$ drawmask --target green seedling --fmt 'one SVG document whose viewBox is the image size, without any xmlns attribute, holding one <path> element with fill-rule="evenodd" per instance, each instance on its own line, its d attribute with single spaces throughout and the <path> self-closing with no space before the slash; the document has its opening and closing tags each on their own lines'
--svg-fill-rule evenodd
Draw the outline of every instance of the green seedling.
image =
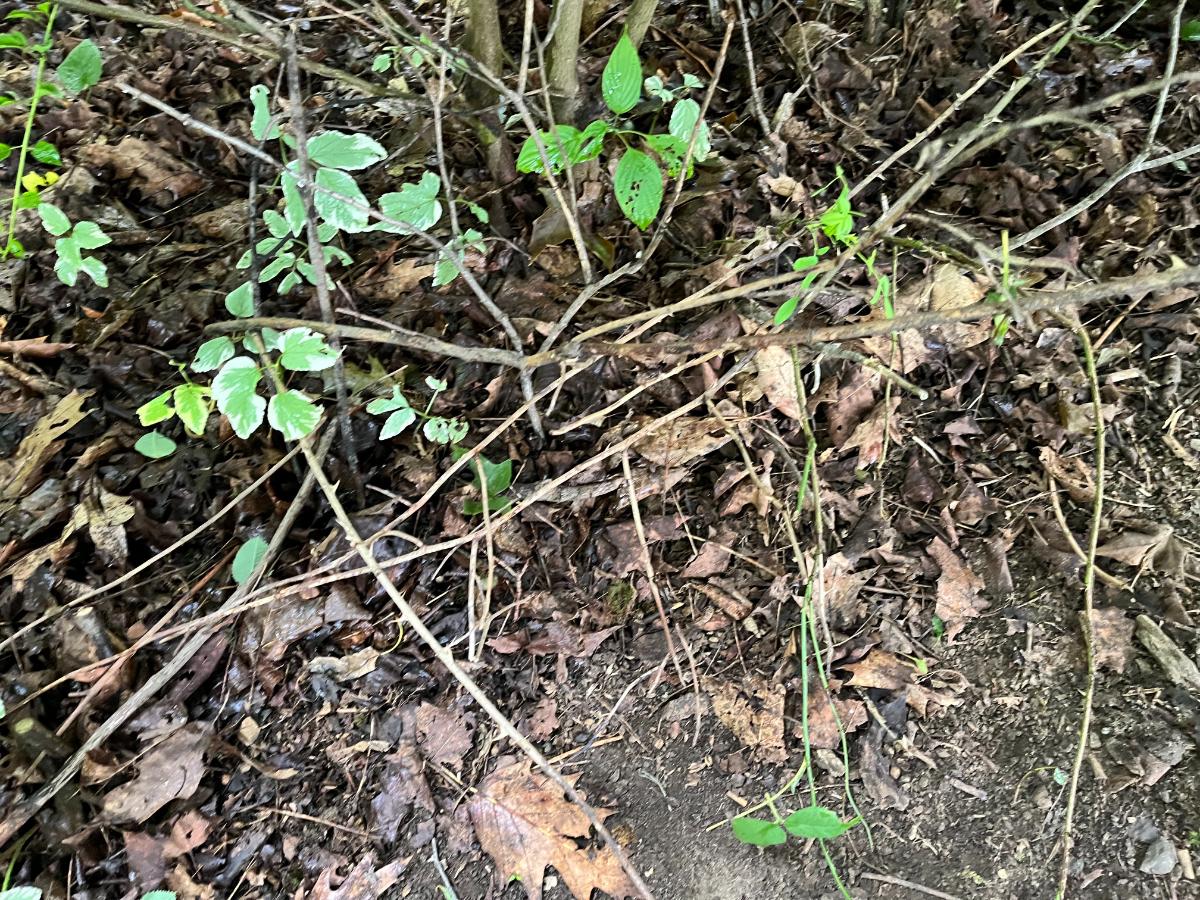
<svg viewBox="0 0 1200 900">
<path fill-rule="evenodd" d="M 802 839 L 832 840 L 842 835 L 862 821 L 857 817 L 843 822 L 833 810 L 817 805 L 797 809 L 786 817 L 781 817 L 772 804 L 771 809 L 773 817 L 769 819 L 746 816 L 735 817 L 731 822 L 732 831 L 739 840 L 750 845 L 762 847 L 782 845 L 791 837 Z"/>
<path fill-rule="evenodd" d="M 694 133 L 691 156 L 687 160 L 687 176 L 693 176 L 693 163 L 705 161 L 711 151 L 710 136 L 698 102 L 678 95 L 703 85 L 695 76 L 686 76 L 681 88 L 668 89 L 657 75 L 643 81 L 639 55 L 628 35 L 623 33 L 603 70 L 601 84 L 603 98 L 614 119 L 596 119 L 581 130 L 569 125 L 557 125 L 554 131 L 541 131 L 525 140 L 516 164 L 520 172 L 544 174 L 548 168 L 555 175 L 567 167 L 599 158 L 609 137 L 617 139 L 623 148 L 613 176 L 613 189 L 619 208 L 634 225 L 643 231 L 658 217 L 664 196 L 664 175 L 675 178 L 681 171 Z M 620 126 L 615 119 L 632 111 L 642 97 L 643 88 L 662 105 L 673 104 L 666 133 L 647 133 Z M 639 142 L 644 150 L 630 145 L 633 140 Z"/>
<path fill-rule="evenodd" d="M 379 436 L 379 440 L 387 440 L 399 435 L 418 420 L 423 420 L 422 432 L 429 441 L 441 445 L 456 445 L 464 439 L 468 432 L 467 423 L 461 419 L 431 415 L 430 410 L 438 395 L 447 388 L 447 382 L 429 375 L 424 381 L 432 393 L 423 411 L 412 406 L 408 398 L 399 386 L 393 386 L 391 397 L 373 399 L 367 406 L 367 411 L 372 414 L 386 417 Z"/>
<path fill-rule="evenodd" d="M 474 477 L 472 485 L 480 496 L 481 500 L 469 499 L 463 502 L 463 512 L 467 515 L 480 515 L 485 512 L 483 498 L 486 497 L 487 513 L 491 515 L 503 512 L 511 506 L 511 499 L 505 496 L 505 492 L 511 487 L 513 475 L 512 462 L 509 458 L 495 463 L 480 454 L 477 465 L 473 464 Z M 454 459 L 459 459 L 469 451 L 462 448 L 454 448 Z"/>
</svg>

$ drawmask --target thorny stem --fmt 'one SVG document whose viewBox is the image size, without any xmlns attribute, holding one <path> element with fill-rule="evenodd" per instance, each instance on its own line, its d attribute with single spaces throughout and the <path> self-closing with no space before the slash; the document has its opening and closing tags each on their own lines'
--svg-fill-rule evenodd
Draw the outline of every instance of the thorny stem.
<svg viewBox="0 0 1200 900">
<path fill-rule="evenodd" d="M 1086 667 L 1086 683 L 1079 733 L 1068 787 L 1062 834 L 1063 849 L 1056 900 L 1066 897 L 1070 874 L 1070 862 L 1074 839 L 1072 831 L 1081 771 L 1088 747 L 1096 679 L 1093 609 L 1097 551 L 1103 510 L 1105 479 L 1105 431 L 1100 390 L 1093 345 L 1084 325 L 1077 320 L 1072 321 L 1063 317 L 1062 321 L 1073 330 L 1081 346 L 1092 401 L 1095 448 L 1095 488 L 1084 573 L 1082 621 Z"/>
<path fill-rule="evenodd" d="M 41 87 L 54 24 L 59 8 L 56 2 L 50 7 L 38 56 L 38 63 L 35 71 L 33 91 L 25 121 L 10 207 L 10 211 L 3 248 L 0 248 L 0 259 L 5 259 L 12 253 L 16 221 L 19 210 L 19 202 L 22 195 L 22 181 L 37 109 L 41 98 Z"/>
</svg>

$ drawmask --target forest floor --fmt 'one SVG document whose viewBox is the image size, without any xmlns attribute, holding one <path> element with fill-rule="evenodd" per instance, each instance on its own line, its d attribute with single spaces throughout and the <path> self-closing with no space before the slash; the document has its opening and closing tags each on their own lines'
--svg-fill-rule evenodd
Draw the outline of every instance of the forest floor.
<svg viewBox="0 0 1200 900">
<path fill-rule="evenodd" d="M 35 124 L 62 152 L 57 205 L 105 227 L 111 287 L 60 284 L 33 217 L 18 233 L 31 253 L 0 265 L 0 873 L 55 900 L 133 899 L 162 888 L 185 900 L 228 898 L 561 898 L 634 894 L 617 853 L 439 661 L 388 595 L 391 584 L 507 720 L 575 784 L 658 900 L 809 898 L 1053 898 L 1065 864 L 1070 897 L 1200 898 L 1200 566 L 1200 305 L 1200 26 L 1172 3 L 1095 10 L 1075 24 L 1043 5 L 919 0 L 868 30 L 850 5 L 737 4 L 714 21 L 705 4 L 662 1 L 640 50 L 643 73 L 677 89 L 686 73 L 703 82 L 712 148 L 659 223 L 639 232 L 614 202 L 609 155 L 576 167 L 570 187 L 599 289 L 568 316 L 587 280 L 564 218 L 537 174 L 498 181 L 481 146 L 462 69 L 402 52 L 414 29 L 394 5 L 254 4 L 244 21 L 297 25 L 308 126 L 372 136 L 389 157 L 357 178 L 369 198 L 438 172 L 461 202 L 491 213 L 462 262 L 520 339 L 514 343 L 463 279 L 434 286 L 436 256 L 420 238 L 372 231 L 343 238 L 352 263 L 331 269 L 339 324 L 396 326 L 446 343 L 427 350 L 345 339 L 353 453 L 330 415 L 324 468 L 385 573 L 366 572 L 305 460 L 275 431 L 240 440 L 220 416 L 162 460 L 135 453 L 139 406 L 176 383 L 237 283 L 252 214 L 279 201 L 272 179 L 197 121 L 251 143 L 252 85 L 286 97 L 286 73 L 267 37 L 227 29 L 219 0 L 191 11 L 66 3 L 56 23 L 60 50 L 91 37 L 105 54 L 104 78 L 84 96 L 46 101 Z M 365 405 L 397 385 L 470 428 L 461 445 L 513 470 L 483 516 L 468 465 L 417 430 L 383 441 Z M 786 326 L 772 325 L 841 190 L 862 244 L 815 267 L 824 277 Z M 758 847 L 735 836 L 730 820 L 816 806 L 854 824 L 841 836 Z M 580 54 L 583 123 L 603 110 L 599 84 L 624 13 L 593 5 Z M 271 537 L 292 508 L 280 552 L 259 585 L 235 586 L 229 562 L 250 537 Z M 305 286 L 286 295 L 263 289 L 262 313 L 320 323 L 319 299 Z M 417 4 L 416 19 L 460 47 L 462 23 L 436 4 Z M 480 352 L 535 353 L 559 329 L 563 352 L 523 371 Z M 525 4 L 501 5 L 505 49 L 519 60 Z M 18 145 L 25 111 L 0 106 L 0 139 Z M 1098 507 L 1094 596 L 1087 598 L 1089 530 Z M 1 77 L 25 90 L 28 60 L 13 55 Z M 651 129 L 660 111 L 646 95 L 629 118 Z M 531 372 L 538 418 L 530 416 L 519 372 Z M 513 152 L 529 133 L 507 106 Z M 1097 508 L 1097 417 L 1106 461 Z M 529 3 L 539 35 L 549 26 L 542 3 Z M 1094 349 L 1096 404 L 1081 333 Z"/>
</svg>

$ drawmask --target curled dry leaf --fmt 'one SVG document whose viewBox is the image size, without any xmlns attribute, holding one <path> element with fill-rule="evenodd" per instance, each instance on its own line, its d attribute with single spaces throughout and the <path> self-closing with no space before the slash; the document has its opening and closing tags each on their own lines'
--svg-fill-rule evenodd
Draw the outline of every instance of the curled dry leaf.
<svg viewBox="0 0 1200 900">
<path fill-rule="evenodd" d="M 864 469 L 878 461 L 882 453 L 886 433 L 891 444 L 897 445 L 901 438 L 896 413 L 900 400 L 899 396 L 894 395 L 876 405 L 869 415 L 861 421 L 841 448 L 842 452 L 857 448 L 859 452 L 857 466 Z"/>
<path fill-rule="evenodd" d="M 947 642 L 953 640 L 965 625 L 967 619 L 978 617 L 990 604 L 979 595 L 984 586 L 984 581 L 969 568 L 941 538 L 935 538 L 927 548 L 927 552 L 939 566 L 941 573 L 937 581 L 935 613 L 945 624 L 945 634 Z"/>
<path fill-rule="evenodd" d="M 915 666 L 910 662 L 890 652 L 877 648 L 871 650 L 863 660 L 842 667 L 852 673 L 850 684 L 863 688 L 876 688 L 886 690 L 901 690 L 914 681 L 916 670 Z"/>
<path fill-rule="evenodd" d="M 588 900 L 594 890 L 600 890 L 615 898 L 636 896 L 636 890 L 610 848 L 580 848 L 578 841 L 589 838 L 591 827 L 588 818 L 578 807 L 566 799 L 561 790 L 545 776 L 531 774 L 528 762 L 514 762 L 499 768 L 484 780 L 468 808 L 480 845 L 495 861 L 502 883 L 512 878 L 519 879 L 530 900 L 540 900 L 545 869 L 552 865 L 573 895 L 580 900 Z M 599 809 L 597 814 L 604 818 L 610 813 Z"/>
<path fill-rule="evenodd" d="M 857 621 L 858 604 L 857 600 L 862 587 L 867 584 L 877 571 L 877 566 L 854 572 L 854 563 L 840 551 L 829 556 L 825 563 L 822 573 L 822 587 L 830 621 L 834 627 L 843 628 Z"/>
<path fill-rule="evenodd" d="M 82 406 L 91 393 L 75 391 L 60 400 L 50 412 L 41 418 L 30 432 L 23 438 L 12 458 L 0 461 L 0 499 L 9 500 L 20 498 L 34 486 L 33 480 L 43 466 L 63 445 L 58 440 L 85 417 Z"/>
<path fill-rule="evenodd" d="M 1182 568 L 1184 552 L 1181 544 L 1174 536 L 1174 530 L 1169 524 L 1151 526 L 1148 531 L 1126 531 L 1101 546 L 1096 551 L 1098 556 L 1114 559 L 1133 568 L 1151 568 L 1165 572 L 1176 572 Z"/>
<path fill-rule="evenodd" d="M 738 739 L 742 744 L 752 749 L 758 757 L 769 762 L 785 762 L 787 757 L 784 741 L 784 717 L 785 691 L 782 686 L 773 684 L 761 676 L 750 676 L 742 689 L 731 683 L 709 678 L 701 679 L 704 690 L 711 698 L 714 711 L 719 719 Z"/>
<path fill-rule="evenodd" d="M 340 881 L 339 886 L 334 890 L 332 883 L 336 876 L 336 866 L 330 866 L 320 873 L 309 900 L 376 900 L 390 888 L 397 883 L 405 868 L 405 862 L 394 861 L 377 870 L 374 867 L 374 853 L 367 852 L 344 879 Z"/>
<path fill-rule="evenodd" d="M 311 659 L 308 668 L 311 673 L 325 675 L 340 683 L 362 677 L 374 671 L 381 652 L 369 646 L 357 651 L 338 657 L 321 656 Z"/>
<path fill-rule="evenodd" d="M 115 145 L 95 143 L 80 147 L 77 154 L 86 165 L 111 167 L 114 176 L 119 180 L 129 180 L 145 197 L 161 207 L 166 207 L 203 189 L 206 183 L 204 179 L 188 166 L 155 143 L 128 136 Z"/>
<path fill-rule="evenodd" d="M 1040 459 L 1047 473 L 1065 490 L 1074 502 L 1087 506 L 1094 502 L 1095 490 L 1093 471 L 1077 457 L 1063 458 L 1049 447 L 1042 447 L 1039 452 Z"/>
<path fill-rule="evenodd" d="M 650 462 L 669 469 L 684 465 L 699 457 L 712 452 L 730 441 L 730 435 L 720 424 L 708 418 L 701 419 L 684 417 L 661 426 L 632 445 L 635 452 Z"/>
<path fill-rule="evenodd" d="M 185 725 L 148 752 L 138 763 L 138 775 L 133 780 L 110 791 L 103 801 L 104 812 L 111 821 L 125 823 L 142 823 L 170 801 L 193 796 L 205 771 L 204 756 L 212 736 L 212 723 L 193 722 Z"/>
</svg>

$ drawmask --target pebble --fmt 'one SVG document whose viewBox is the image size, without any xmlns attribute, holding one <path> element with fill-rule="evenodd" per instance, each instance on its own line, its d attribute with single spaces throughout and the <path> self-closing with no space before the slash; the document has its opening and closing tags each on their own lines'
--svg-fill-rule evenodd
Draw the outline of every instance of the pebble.
<svg viewBox="0 0 1200 900">
<path fill-rule="evenodd" d="M 1140 866 L 1140 871 L 1147 874 L 1162 876 L 1170 874 L 1178 862 L 1178 855 L 1175 847 L 1167 838 L 1160 836 L 1149 847 Z"/>
</svg>

